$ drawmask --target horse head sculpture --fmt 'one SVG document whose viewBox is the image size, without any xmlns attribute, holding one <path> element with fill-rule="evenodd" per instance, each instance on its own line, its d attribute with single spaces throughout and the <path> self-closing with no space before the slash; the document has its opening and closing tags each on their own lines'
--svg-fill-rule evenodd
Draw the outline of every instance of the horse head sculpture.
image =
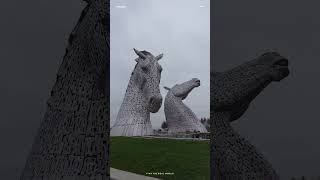
<svg viewBox="0 0 320 180">
<path fill-rule="evenodd" d="M 276 52 L 268 52 L 252 60 L 230 70 L 224 72 L 211 74 L 211 109 L 211 138 L 212 142 L 211 151 L 211 160 L 212 164 L 211 169 L 213 179 L 259 179 L 278 180 L 279 178 L 272 166 L 264 157 L 261 153 L 257 151 L 253 145 L 238 134 L 229 123 L 238 119 L 245 113 L 251 102 L 257 95 L 273 81 L 280 81 L 289 75 L 288 60 Z"/>
<path fill-rule="evenodd" d="M 137 64 L 136 64 L 131 76 L 125 95 L 124 99 L 122 103 L 119 111 L 114 125 L 111 130 L 111 136 L 140 136 L 149 135 L 153 134 L 153 132 L 150 120 L 150 113 L 154 113 L 158 112 L 162 104 L 162 97 L 159 86 L 161 77 L 162 68 L 158 62 L 163 56 L 163 54 L 156 56 L 147 51 L 141 51 L 134 49 L 135 53 L 139 56 L 136 59 Z"/>
<path fill-rule="evenodd" d="M 253 60 L 247 62 L 237 67 L 227 71 L 219 73 L 214 73 L 212 78 L 213 82 L 212 86 L 213 90 L 213 100 L 212 104 L 215 111 L 225 111 L 232 112 L 233 116 L 232 115 L 231 121 L 238 119 L 246 110 L 252 100 L 266 87 L 273 81 L 279 81 L 283 79 L 289 75 L 288 60 L 276 52 L 269 52 L 263 54 L 257 58 Z"/>
<path fill-rule="evenodd" d="M 193 89 L 200 86 L 200 79 L 194 78 L 190 80 L 183 83 L 174 85 L 172 88 L 165 87 L 168 91 L 165 100 L 164 105 L 164 109 L 169 132 L 171 133 L 190 132 L 208 132 L 204 126 L 192 111 L 191 109 L 184 104 L 182 100 L 184 100 Z"/>
<path fill-rule="evenodd" d="M 163 57 L 163 53 L 155 57 L 150 52 L 144 51 L 139 51 L 135 49 L 134 48 L 135 53 L 139 56 L 136 60 L 137 64 L 135 69 L 133 73 L 134 76 L 135 74 L 135 81 L 141 90 L 144 95 L 146 102 L 147 102 L 149 111 L 153 113 L 157 112 L 160 108 L 162 103 L 162 97 L 161 95 L 159 86 L 161 77 L 162 68 L 159 64 L 158 61 Z"/>
</svg>

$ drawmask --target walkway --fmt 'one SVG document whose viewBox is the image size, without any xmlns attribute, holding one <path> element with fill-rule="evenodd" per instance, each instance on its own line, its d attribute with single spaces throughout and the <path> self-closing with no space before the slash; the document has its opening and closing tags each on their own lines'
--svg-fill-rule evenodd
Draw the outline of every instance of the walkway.
<svg viewBox="0 0 320 180">
<path fill-rule="evenodd" d="M 116 169 L 112 168 L 110 168 L 110 172 L 111 180 L 161 180 L 153 177 L 151 177 L 145 176 L 129 172 Z"/>
</svg>

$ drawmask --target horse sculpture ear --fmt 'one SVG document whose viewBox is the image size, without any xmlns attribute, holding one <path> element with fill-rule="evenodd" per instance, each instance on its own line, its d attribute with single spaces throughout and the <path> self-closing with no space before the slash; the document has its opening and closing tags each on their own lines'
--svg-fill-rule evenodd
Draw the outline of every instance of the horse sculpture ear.
<svg viewBox="0 0 320 180">
<path fill-rule="evenodd" d="M 146 56 L 141 52 L 134 48 L 135 53 L 141 58 L 144 59 L 146 59 Z M 136 61 L 137 61 L 137 60 L 136 59 Z"/>
<path fill-rule="evenodd" d="M 171 89 L 169 88 L 165 86 L 164 85 L 164 89 L 168 90 L 169 91 Z"/>
<path fill-rule="evenodd" d="M 163 53 L 159 55 L 154 58 L 159 61 L 163 56 Z"/>
</svg>

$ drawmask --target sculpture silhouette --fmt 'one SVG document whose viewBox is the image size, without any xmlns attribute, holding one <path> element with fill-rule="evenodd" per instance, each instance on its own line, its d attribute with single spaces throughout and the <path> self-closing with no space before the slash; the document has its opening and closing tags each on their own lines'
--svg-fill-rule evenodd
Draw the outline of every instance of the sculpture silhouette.
<svg viewBox="0 0 320 180">
<path fill-rule="evenodd" d="M 165 115 L 169 133 L 176 133 L 189 131 L 192 132 L 196 131 L 197 132 L 208 132 L 204 126 L 192 111 L 189 107 L 188 107 L 182 102 L 194 88 L 200 86 L 200 80 L 195 78 L 192 79 L 181 84 L 177 84 L 171 88 L 165 87 L 168 91 L 168 92 L 165 98 L 164 107 Z"/>
<path fill-rule="evenodd" d="M 268 52 L 255 59 L 228 71 L 220 73 L 211 73 L 211 91 L 212 95 L 211 102 L 211 116 L 212 120 L 211 129 L 212 134 L 211 141 L 212 145 L 211 154 L 211 165 L 212 179 L 216 179 L 220 180 L 227 179 L 236 179 L 275 180 L 279 178 L 272 166 L 248 141 L 243 138 L 231 127 L 230 122 L 236 120 L 242 116 L 247 109 L 251 101 L 269 84 L 273 81 L 280 81 L 289 75 L 288 64 L 288 60 L 283 57 L 279 54 L 275 52 Z"/>
<path fill-rule="evenodd" d="M 153 56 L 150 52 L 144 51 L 139 51 L 134 49 L 136 53 L 139 57 L 136 59 L 137 63 L 133 71 L 126 91 L 125 96 L 117 116 L 116 121 L 114 125 L 111 129 L 111 136 L 139 136 L 152 135 L 153 133 L 152 127 L 150 119 L 150 112 L 153 113 L 157 112 L 160 108 L 162 103 L 162 97 L 160 93 L 159 85 L 161 77 L 161 73 L 162 69 L 158 62 L 162 58 L 163 54 L 158 55 L 157 57 Z"/>
<path fill-rule="evenodd" d="M 77 24 L 69 37 L 67 49 L 61 65 L 57 73 L 56 81 L 51 92 L 51 96 L 47 103 L 47 110 L 42 121 L 21 177 L 22 180 L 41 179 L 99 179 L 104 180 L 109 179 L 109 119 L 108 115 L 109 107 L 109 66 L 109 30 L 110 26 L 109 19 L 109 1 L 105 0 L 87 0 L 87 5 L 83 11 Z"/>
</svg>

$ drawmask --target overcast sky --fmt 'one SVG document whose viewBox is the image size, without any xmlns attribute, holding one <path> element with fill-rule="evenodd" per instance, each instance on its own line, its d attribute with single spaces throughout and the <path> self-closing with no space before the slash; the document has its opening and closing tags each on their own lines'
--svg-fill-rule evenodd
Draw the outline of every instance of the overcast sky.
<svg viewBox="0 0 320 180">
<path fill-rule="evenodd" d="M 199 118 L 204 117 L 209 117 L 209 86 L 210 56 L 210 7 L 209 0 L 139 0 L 131 1 L 133 0 L 112 0 L 111 5 L 111 95 L 110 99 L 111 125 L 113 125 L 123 99 L 131 73 L 136 63 L 134 60 L 137 57 L 132 48 L 140 50 L 147 50 L 156 56 L 164 52 L 164 56 L 159 62 L 163 68 L 160 86 L 161 93 L 164 99 L 167 92 L 162 86 L 172 87 L 173 85 L 187 81 L 193 78 L 199 78 L 201 81 L 201 86 L 193 90 L 184 102 L 192 109 Z M 158 113 L 150 115 L 153 128 L 159 128 L 165 119 L 164 111 L 162 106 Z"/>
</svg>

